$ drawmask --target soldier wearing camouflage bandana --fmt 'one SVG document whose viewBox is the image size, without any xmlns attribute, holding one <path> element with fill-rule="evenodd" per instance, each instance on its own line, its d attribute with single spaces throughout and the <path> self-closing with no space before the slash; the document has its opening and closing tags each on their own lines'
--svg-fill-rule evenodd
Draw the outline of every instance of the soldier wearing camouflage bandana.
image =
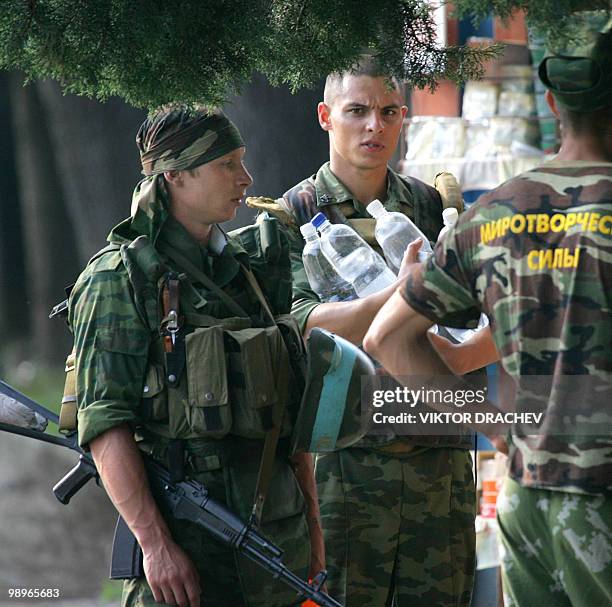
<svg viewBox="0 0 612 607">
<path fill-rule="evenodd" d="M 546 408 L 545 419 L 535 434 L 514 426 L 510 435 L 509 472 L 497 505 L 502 543 L 503 587 L 506 607 L 544 605 L 589 607 L 612 604 L 612 418 L 609 411 L 612 373 L 612 20 L 606 12 L 590 12 L 573 15 L 578 35 L 562 46 L 552 45 L 538 72 L 548 89 L 547 101 L 562 122 L 561 152 L 550 162 L 510 180 L 477 201 L 436 248 L 432 260 L 412 267 L 404 287 L 381 310 L 365 339 L 366 349 L 382 361 L 395 376 L 450 372 L 430 347 L 423 350 L 426 332 L 434 321 L 457 327 L 476 322 L 482 310 L 490 317 L 492 337 L 499 352 L 502 369 L 515 386 L 517 403 L 531 396 L 523 387 L 533 374 L 547 387 L 540 396 Z"/>
<path fill-rule="evenodd" d="M 223 114 L 171 106 L 144 122 L 137 136 L 145 178 L 135 189 L 131 216 L 112 230 L 108 246 L 92 259 L 74 286 L 69 303 L 69 321 L 75 336 L 79 442 L 91 450 L 107 492 L 143 548 L 145 577 L 125 582 L 122 606 L 145 607 L 162 604 L 195 607 L 203 605 L 286 607 L 295 601 L 293 593 L 225 546 L 220 545 L 195 524 L 178 520 L 158 509 L 147 486 L 140 450 L 169 466 L 171 474 L 192 477 L 206 486 L 212 496 L 247 521 L 251 512 L 264 439 L 269 428 L 270 409 L 278 399 L 286 407 L 262 521 L 262 531 L 284 550 L 286 566 L 306 579 L 311 551 L 304 504 L 317 515 L 316 491 L 310 456 L 288 457 L 288 442 L 297 400 L 291 388 L 292 373 L 286 348 L 268 312 L 289 322 L 290 280 L 288 248 L 283 238 L 264 255 L 250 248 L 258 226 L 227 235 L 216 224 L 232 219 L 252 179 L 243 163 L 245 147 L 237 129 Z M 248 276 L 259 282 L 263 296 L 252 285 Z M 172 318 L 178 319 L 178 331 L 170 332 Z M 323 541 L 312 535 L 315 548 Z M 313 552 L 313 562 L 323 558 Z"/>
<path fill-rule="evenodd" d="M 317 456 L 316 473 L 329 576 L 329 592 L 348 606 L 382 607 L 394 599 L 396 606 L 469 605 L 474 570 L 474 520 L 475 502 L 469 452 L 458 437 L 423 437 L 420 442 L 391 435 L 365 438 L 350 448 Z M 393 286 L 367 297 L 348 302 L 321 303 L 308 283 L 301 257 L 304 244 L 298 228 L 320 211 L 335 223 L 347 221 L 357 229 L 373 223 L 364 207 L 377 197 L 389 211 L 400 211 L 414 220 L 432 241 L 442 227 L 442 202 L 436 190 L 415 179 L 400 176 L 387 167 L 396 147 L 406 111 L 398 82 L 387 79 L 368 58 L 355 71 L 328 76 L 323 102 L 318 105 L 319 125 L 330 134 L 330 159 L 316 174 L 297 185 L 275 203 L 278 215 L 284 217 L 289 229 L 294 284 L 292 311 L 306 337 L 313 327 L 323 327 L 359 344 L 373 317 L 393 291 Z M 250 199 L 246 201 L 274 212 L 273 204 Z M 373 229 L 369 235 L 362 233 L 373 244 Z"/>
</svg>

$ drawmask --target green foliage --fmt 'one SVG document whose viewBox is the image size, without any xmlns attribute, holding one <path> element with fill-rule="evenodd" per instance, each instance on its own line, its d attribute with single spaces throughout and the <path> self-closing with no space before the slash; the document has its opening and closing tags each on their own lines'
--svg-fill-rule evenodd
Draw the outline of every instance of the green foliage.
<svg viewBox="0 0 612 607">
<path fill-rule="evenodd" d="M 351 66 L 365 49 L 378 56 L 386 71 L 418 87 L 433 86 L 443 77 L 459 82 L 479 75 L 483 61 L 498 53 L 500 49 L 440 48 L 436 45 L 433 21 L 425 0 L 371 0 L 367 2 L 318 0 L 184 0 L 176 3 L 158 0 L 4 0 L 0 18 L 0 68 L 23 70 L 29 79 L 52 78 L 60 81 L 66 91 L 91 96 L 102 100 L 116 94 L 135 106 L 155 107 L 170 102 L 221 104 L 257 71 L 264 72 L 274 84 L 287 83 L 294 89 L 312 85 L 327 73 Z"/>
</svg>

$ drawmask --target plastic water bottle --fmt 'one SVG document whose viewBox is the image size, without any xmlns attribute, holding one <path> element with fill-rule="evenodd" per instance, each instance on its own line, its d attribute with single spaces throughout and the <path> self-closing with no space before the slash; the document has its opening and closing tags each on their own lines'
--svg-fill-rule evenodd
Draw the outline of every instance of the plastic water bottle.
<svg viewBox="0 0 612 607">
<path fill-rule="evenodd" d="M 453 207 L 445 208 L 442 214 L 443 220 L 444 225 L 440 232 L 438 236 L 438 241 L 442 239 L 445 234 L 455 225 L 458 219 L 459 214 L 457 209 Z"/>
<path fill-rule="evenodd" d="M 365 297 L 383 289 L 395 282 L 395 277 L 382 258 L 349 226 L 344 224 L 331 224 L 324 214 L 318 213 L 311 221 L 312 225 L 320 231 L 320 242 L 322 251 L 335 269 L 342 278 L 350 283 L 359 297 Z"/>
<path fill-rule="evenodd" d="M 403 213 L 387 211 L 379 200 L 374 200 L 365 208 L 369 214 L 376 218 L 375 237 L 382 249 L 389 267 L 397 274 L 406 249 L 410 243 L 419 238 L 423 241 L 419 254 L 419 260 L 422 261 L 432 254 L 432 250 L 429 241 L 417 226 Z"/>
<path fill-rule="evenodd" d="M 312 224 L 308 223 L 301 226 L 300 230 L 306 242 L 302 254 L 303 265 L 309 282 L 312 289 L 322 302 L 348 301 L 357 297 L 353 287 L 338 274 L 325 256 L 321 248 L 317 230 Z"/>
<path fill-rule="evenodd" d="M 462 343 L 472 337 L 479 330 L 489 324 L 488 318 L 485 314 L 481 314 L 478 325 L 476 329 L 445 327 L 444 328 L 457 342 Z M 438 241 L 440 241 L 449 230 L 456 224 L 459 215 L 457 209 L 451 207 L 444 209 L 442 214 L 444 225 L 438 236 Z"/>
</svg>

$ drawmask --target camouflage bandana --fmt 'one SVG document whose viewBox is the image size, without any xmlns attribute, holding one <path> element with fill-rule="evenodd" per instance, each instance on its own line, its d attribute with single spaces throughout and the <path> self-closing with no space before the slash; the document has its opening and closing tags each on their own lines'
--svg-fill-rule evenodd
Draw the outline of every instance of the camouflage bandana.
<svg viewBox="0 0 612 607">
<path fill-rule="evenodd" d="M 168 112 L 161 112 L 147 119 L 140 128 L 135 141 L 139 149 L 144 176 L 157 175 L 169 170 L 188 170 L 209 162 L 245 145 L 237 128 L 222 112 L 206 113 L 202 111 L 193 111 L 186 108 L 178 108 Z"/>
<path fill-rule="evenodd" d="M 573 15 L 576 34 L 573 42 L 564 44 L 562 48 L 550 42 L 546 57 L 540 64 L 538 72 L 540 78 L 546 87 L 550 89 L 559 105 L 576 112 L 593 112 L 612 104 L 612 17 L 605 11 L 588 11 Z"/>
</svg>

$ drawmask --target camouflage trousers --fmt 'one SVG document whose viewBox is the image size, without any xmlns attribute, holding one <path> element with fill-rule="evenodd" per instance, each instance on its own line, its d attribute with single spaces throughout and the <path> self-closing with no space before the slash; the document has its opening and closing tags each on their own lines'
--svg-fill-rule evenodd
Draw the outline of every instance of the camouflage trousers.
<svg viewBox="0 0 612 607">
<path fill-rule="evenodd" d="M 188 554 L 199 572 L 202 591 L 201 607 L 288 607 L 296 603 L 296 594 L 284 584 L 246 558 L 238 555 L 213 538 L 198 526 L 188 521 L 179 521 L 162 509 L 162 513 L 169 526 L 173 538 Z M 283 550 L 283 563 L 302 579 L 307 579 L 310 556 L 310 545 L 302 498 L 295 500 L 295 490 L 289 483 L 290 468 L 286 464 L 277 466 L 264 511 L 264 522 L 260 532 Z M 245 468 L 254 466 L 256 471 L 259 461 L 255 458 L 251 462 L 196 474 L 195 478 L 207 487 L 212 497 L 228 506 L 243 520 L 248 520 L 254 487 L 244 481 L 244 476 L 253 472 Z M 149 586 L 143 577 L 124 582 L 121 607 L 163 607 L 164 603 L 156 603 Z M 274 520 L 266 521 L 266 512 L 272 512 Z M 284 491 L 285 501 L 281 502 Z"/>
<path fill-rule="evenodd" d="M 608 497 L 579 494 L 522 487 L 512 479 L 506 477 L 503 489 L 498 499 L 498 520 L 501 537 L 502 582 L 506 607 L 525 607 L 554 605 L 558 607 L 602 607 L 612 605 L 612 500 Z"/>
<path fill-rule="evenodd" d="M 316 473 L 329 576 L 328 588 L 331 595 L 348 607 L 382 607 L 394 601 L 398 607 L 432 607 L 467 606 L 470 602 L 474 576 L 475 548 L 474 518 L 475 514 L 475 497 L 470 454 L 467 450 L 444 448 L 419 448 L 401 457 L 388 455 L 368 449 L 351 448 L 317 457 Z"/>
</svg>

